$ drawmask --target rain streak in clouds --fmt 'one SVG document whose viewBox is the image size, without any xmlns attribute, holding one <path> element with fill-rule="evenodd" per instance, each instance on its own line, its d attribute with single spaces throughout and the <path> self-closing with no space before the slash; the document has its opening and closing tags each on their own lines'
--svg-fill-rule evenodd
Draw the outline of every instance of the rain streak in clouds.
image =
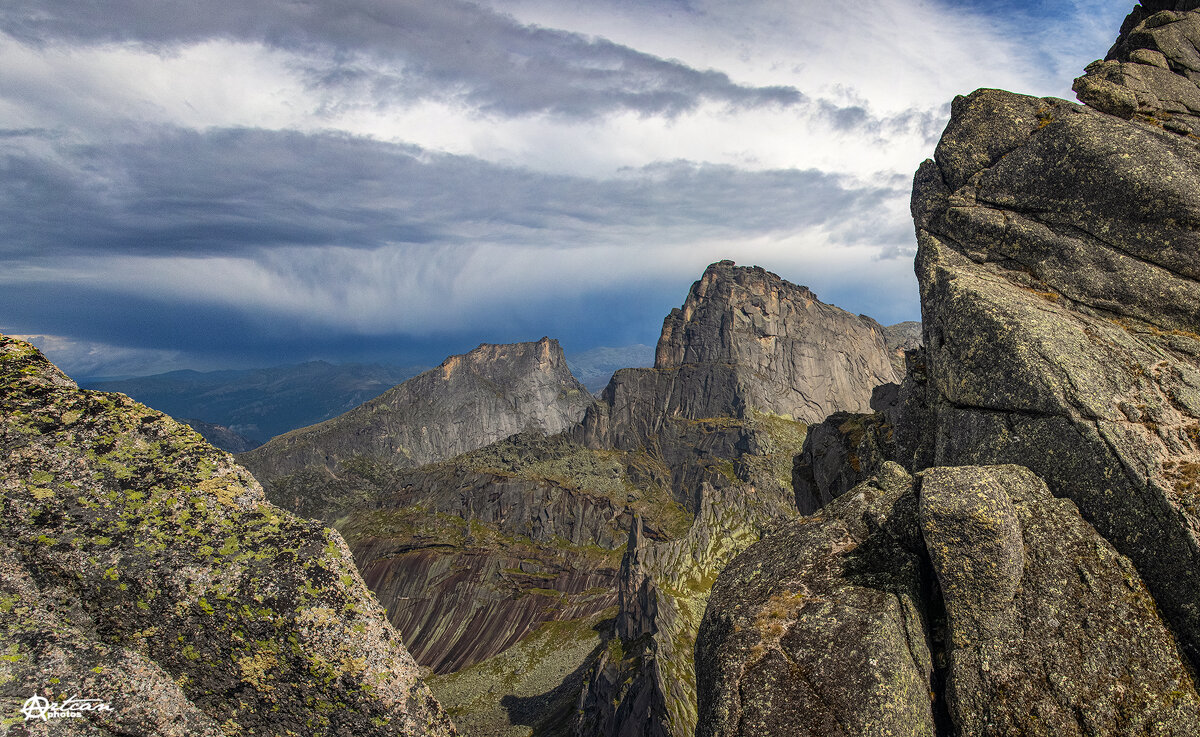
<svg viewBox="0 0 1200 737">
<path fill-rule="evenodd" d="M 845 307 L 889 322 L 918 317 L 907 200 L 913 169 L 932 152 L 953 95 L 986 85 L 1065 97 L 1073 74 L 1104 51 L 1128 2 L 976 4 L 878 0 L 845 17 L 826 3 L 681 1 L 393 0 L 300 3 L 278 0 L 199 3 L 119 0 L 102 4 L 9 0 L 0 14 L 0 332 L 39 335 L 50 355 L 71 370 L 105 373 L 105 354 L 124 372 L 280 363 L 313 358 L 430 361 L 479 343 L 558 336 L 569 350 L 654 340 L 662 317 L 709 262 L 723 258 L 763 265 Z"/>
</svg>

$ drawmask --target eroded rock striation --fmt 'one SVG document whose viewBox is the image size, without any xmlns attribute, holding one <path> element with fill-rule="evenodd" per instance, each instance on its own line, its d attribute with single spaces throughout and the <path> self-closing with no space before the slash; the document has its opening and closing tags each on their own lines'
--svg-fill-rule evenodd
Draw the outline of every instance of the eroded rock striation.
<svg viewBox="0 0 1200 737">
<path fill-rule="evenodd" d="M 418 668 L 360 577 L 341 535 L 270 505 L 254 477 L 186 427 L 121 395 L 81 391 L 29 344 L 0 335 L 0 644 L 0 696 L 13 708 L 0 715 L 4 727 L 24 728 L 19 705 L 34 694 L 57 702 L 72 696 L 101 700 L 112 708 L 86 714 L 88 734 L 154 735 L 307 734 L 454 735 L 449 718 L 419 678 Z"/>
</svg>

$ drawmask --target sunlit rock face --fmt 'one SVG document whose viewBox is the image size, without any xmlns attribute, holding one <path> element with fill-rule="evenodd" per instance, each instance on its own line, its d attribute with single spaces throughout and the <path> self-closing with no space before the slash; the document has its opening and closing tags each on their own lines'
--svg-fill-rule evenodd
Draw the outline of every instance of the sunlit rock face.
<svg viewBox="0 0 1200 737">
<path fill-rule="evenodd" d="M 666 318 L 656 352 L 655 369 L 666 370 L 690 366 L 727 366 L 734 369 L 740 401 L 757 409 L 808 423 L 818 422 L 836 411 L 867 411 L 874 387 L 898 380 L 889 360 L 882 327 L 872 319 L 851 314 L 821 302 L 807 287 L 794 285 L 761 268 L 738 267 L 728 260 L 711 265 L 692 287 L 682 308 L 675 310 Z"/>
<path fill-rule="evenodd" d="M 302 513 L 320 516 L 328 510 L 328 499 L 305 499 L 308 478 L 336 478 L 362 458 L 400 469 L 444 460 L 523 431 L 553 434 L 566 429 L 580 419 L 593 398 L 571 374 L 558 341 L 545 338 L 535 342 L 495 345 L 486 343 L 466 354 L 448 357 L 440 366 L 408 380 L 352 410 L 333 419 L 279 436 L 265 445 L 238 457 L 263 483 L 272 498 Z M 303 484 L 292 483 L 297 476 L 305 480 Z"/>
</svg>

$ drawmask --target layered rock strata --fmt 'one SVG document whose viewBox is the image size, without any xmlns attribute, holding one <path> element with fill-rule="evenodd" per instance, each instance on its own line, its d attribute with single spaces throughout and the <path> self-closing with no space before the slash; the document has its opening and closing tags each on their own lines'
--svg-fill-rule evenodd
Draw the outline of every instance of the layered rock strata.
<svg viewBox="0 0 1200 737">
<path fill-rule="evenodd" d="M 3 726 L 24 729 L 20 704 L 33 695 L 60 702 L 71 696 L 98 700 L 112 708 L 87 712 L 83 720 L 68 720 L 75 729 L 86 723 L 89 734 L 138 735 L 319 734 L 454 735 L 447 716 L 418 677 L 418 669 L 354 567 L 349 551 L 339 534 L 270 505 L 251 475 L 186 427 L 121 395 L 81 391 L 29 344 L 0 335 L 0 644 L 0 694 L 7 705 Z"/>
</svg>

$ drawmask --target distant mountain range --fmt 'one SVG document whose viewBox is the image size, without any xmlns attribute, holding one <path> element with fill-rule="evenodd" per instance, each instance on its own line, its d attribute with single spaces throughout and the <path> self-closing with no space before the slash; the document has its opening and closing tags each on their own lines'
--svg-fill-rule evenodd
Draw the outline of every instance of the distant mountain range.
<svg viewBox="0 0 1200 737">
<path fill-rule="evenodd" d="M 332 364 L 322 360 L 260 369 L 207 371 L 182 370 L 142 377 L 81 379 L 81 388 L 119 392 L 191 425 L 211 443 L 230 452 L 245 452 L 285 432 L 326 421 L 377 397 L 385 391 L 425 371 L 428 366 L 403 366 L 380 364 Z M 654 347 L 638 344 L 619 347 L 599 347 L 567 356 L 567 364 L 574 375 L 592 394 L 601 391 L 617 369 L 651 366 L 654 359 Z"/>
<path fill-rule="evenodd" d="M 277 435 L 340 415 L 426 369 L 422 366 L 400 366 L 353 364 L 333 365 L 322 360 L 261 369 L 202 372 L 183 370 L 132 379 L 82 382 L 84 388 L 122 393 L 176 418 L 222 426 L 258 445 Z M 236 451 L 248 448 L 225 448 Z"/>
<path fill-rule="evenodd" d="M 599 347 L 583 352 L 566 355 L 567 364 L 574 376 L 593 394 L 599 395 L 616 371 L 623 368 L 640 368 L 653 366 L 655 354 L 654 347 L 642 344 L 636 344 L 620 347 Z"/>
</svg>

